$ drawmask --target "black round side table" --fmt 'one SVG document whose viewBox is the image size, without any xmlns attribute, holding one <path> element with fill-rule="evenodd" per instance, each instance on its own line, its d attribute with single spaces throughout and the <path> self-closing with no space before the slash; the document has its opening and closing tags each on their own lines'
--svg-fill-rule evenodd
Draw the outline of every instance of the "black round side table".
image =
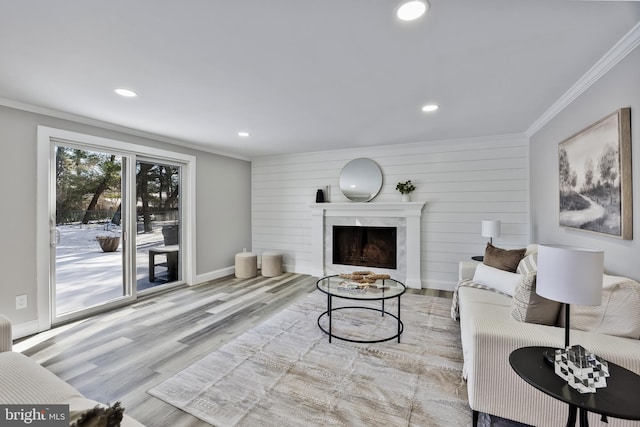
<svg viewBox="0 0 640 427">
<path fill-rule="evenodd" d="M 640 376 L 620 366 L 608 361 L 610 377 L 607 378 L 607 387 L 598 389 L 595 393 L 581 393 L 569 386 L 565 380 L 555 374 L 554 369 L 544 359 L 543 352 L 556 350 L 548 347 L 524 347 L 513 351 L 509 357 L 510 364 L 514 370 L 523 380 L 544 393 L 568 404 L 569 412 L 567 426 L 575 426 L 577 412 L 579 408 L 580 427 L 588 427 L 587 413 L 592 412 L 611 417 L 632 420 L 640 420 L 640 398 L 638 394 L 640 387 Z"/>
</svg>

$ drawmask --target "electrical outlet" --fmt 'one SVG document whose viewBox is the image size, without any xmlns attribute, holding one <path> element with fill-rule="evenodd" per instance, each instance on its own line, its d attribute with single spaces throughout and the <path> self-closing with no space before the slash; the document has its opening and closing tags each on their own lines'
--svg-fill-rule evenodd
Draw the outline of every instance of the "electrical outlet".
<svg viewBox="0 0 640 427">
<path fill-rule="evenodd" d="M 27 295 L 25 294 L 21 295 L 16 296 L 16 310 L 23 309 L 27 308 Z"/>
</svg>

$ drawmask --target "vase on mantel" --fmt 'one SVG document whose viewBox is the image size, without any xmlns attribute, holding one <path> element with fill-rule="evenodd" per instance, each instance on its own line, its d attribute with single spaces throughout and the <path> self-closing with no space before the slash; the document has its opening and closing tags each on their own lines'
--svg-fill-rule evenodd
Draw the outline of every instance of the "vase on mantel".
<svg viewBox="0 0 640 427">
<path fill-rule="evenodd" d="M 402 194 L 401 197 L 401 201 L 404 202 L 409 202 L 411 201 L 411 197 L 410 194 L 406 193 L 408 194 Z"/>
</svg>

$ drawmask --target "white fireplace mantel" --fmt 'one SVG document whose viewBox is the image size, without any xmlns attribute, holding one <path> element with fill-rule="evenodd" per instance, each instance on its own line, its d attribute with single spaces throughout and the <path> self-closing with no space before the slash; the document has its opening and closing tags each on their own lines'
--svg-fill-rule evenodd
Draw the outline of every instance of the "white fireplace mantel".
<svg viewBox="0 0 640 427">
<path fill-rule="evenodd" d="M 312 263 L 315 276 L 321 277 L 325 275 L 325 217 L 383 218 L 404 218 L 406 222 L 406 255 L 405 260 L 398 260 L 399 264 L 404 262 L 406 267 L 406 277 L 400 278 L 409 288 L 422 288 L 421 271 L 421 216 L 425 202 L 401 202 L 359 203 L 354 202 L 350 203 L 314 203 L 309 205 L 312 215 L 312 229 L 311 233 L 312 245 Z"/>
</svg>

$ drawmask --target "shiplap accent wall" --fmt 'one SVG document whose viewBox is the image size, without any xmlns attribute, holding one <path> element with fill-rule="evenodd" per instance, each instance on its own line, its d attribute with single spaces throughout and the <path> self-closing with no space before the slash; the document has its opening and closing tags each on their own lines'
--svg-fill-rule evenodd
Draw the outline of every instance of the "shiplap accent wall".
<svg viewBox="0 0 640 427">
<path fill-rule="evenodd" d="M 411 194 L 412 201 L 426 201 L 422 219 L 421 246 L 422 287 L 452 290 L 457 280 L 458 262 L 483 253 L 487 239 L 480 235 L 482 219 L 497 219 L 502 221 L 502 236 L 494 240 L 494 245 L 506 248 L 524 247 L 529 241 L 529 189 L 528 138 L 523 135 L 499 136 L 331 151 L 256 158 L 252 162 L 252 250 L 259 254 L 267 250 L 277 250 L 283 252 L 286 271 L 311 273 L 311 211 L 308 204 L 315 202 L 316 189 L 329 186 L 329 202 L 349 202 L 339 191 L 339 175 L 343 166 L 353 158 L 365 157 L 373 159 L 383 170 L 383 186 L 378 196 L 369 203 L 398 201 L 401 195 L 395 189 L 397 182 L 411 179 L 418 189 Z"/>
</svg>

